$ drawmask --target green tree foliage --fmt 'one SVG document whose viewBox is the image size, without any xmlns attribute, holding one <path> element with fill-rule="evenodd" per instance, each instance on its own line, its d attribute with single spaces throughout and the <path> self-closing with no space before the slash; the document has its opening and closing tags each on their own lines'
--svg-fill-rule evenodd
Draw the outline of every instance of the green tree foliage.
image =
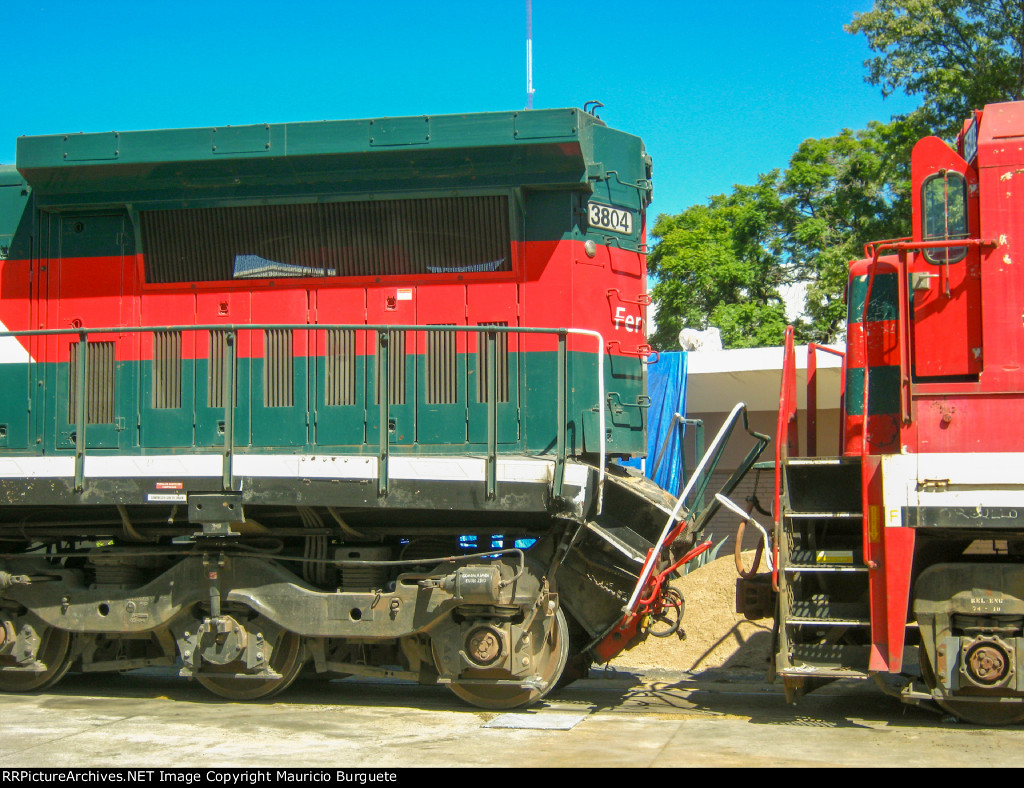
<svg viewBox="0 0 1024 788">
<path fill-rule="evenodd" d="M 920 95 L 924 104 L 913 114 L 942 137 L 951 138 L 959 131 L 961 122 L 973 110 L 993 102 L 1019 100 L 1024 96 L 1024 0 L 877 0 L 870 11 L 856 15 L 846 30 L 854 34 L 863 33 L 876 56 L 866 61 L 869 82 L 880 87 L 885 96 L 901 90 L 909 95 Z"/>
<path fill-rule="evenodd" d="M 706 205 L 694 206 L 676 216 L 660 215 L 651 233 L 659 241 L 649 257 L 650 272 L 658 279 L 651 296 L 658 307 L 652 345 L 660 349 L 675 349 L 680 328 L 720 327 L 724 346 L 733 348 L 781 344 L 787 320 L 781 294 L 783 286 L 800 281 L 808 284 L 804 318 L 796 325 L 800 341 L 833 342 L 845 326 L 843 297 L 849 260 L 860 257 L 865 241 L 902 236 L 908 232 L 909 149 L 917 135 L 909 121 L 895 121 L 887 125 L 875 123 L 862 131 L 845 130 L 835 137 L 805 140 L 794 154 L 786 171 L 761 175 L 757 186 L 736 186 L 730 194 L 712 197 Z"/>
<path fill-rule="evenodd" d="M 922 97 L 923 105 L 909 115 L 823 139 L 808 139 L 798 147 L 785 171 L 762 175 L 756 186 L 742 186 L 674 216 L 660 216 L 651 233 L 658 242 L 651 256 L 651 271 L 658 280 L 652 294 L 658 309 L 652 345 L 660 349 L 675 349 L 680 328 L 720 327 L 726 348 L 780 343 L 784 324 L 781 295 L 786 284 L 799 281 L 807 285 L 804 313 L 796 327 L 800 341 L 834 342 L 845 328 L 843 296 L 850 260 L 861 257 L 864 243 L 910 234 L 909 170 L 911 148 L 919 138 L 934 133 L 952 141 L 973 109 L 995 102 L 1024 98 L 1024 0 L 876 0 L 871 11 L 855 15 L 846 31 L 864 35 L 876 56 L 866 61 L 867 81 L 880 87 L 885 95 L 898 91 Z"/>
<path fill-rule="evenodd" d="M 649 257 L 649 271 L 659 279 L 651 295 L 658 308 L 652 344 L 659 349 L 677 348 L 678 332 L 684 327 L 703 329 L 712 324 L 720 328 L 725 347 L 744 347 L 780 344 L 786 323 L 779 287 L 786 281 L 787 271 L 778 265 L 781 206 L 778 193 L 778 172 L 763 175 L 756 187 L 737 186 L 731 194 L 712 197 L 708 205 L 693 206 L 677 216 L 660 215 L 651 233 L 660 240 Z"/>
<path fill-rule="evenodd" d="M 806 140 L 798 147 L 780 184 L 783 207 L 783 259 L 788 259 L 797 279 L 806 283 L 805 319 L 796 326 L 801 341 L 834 342 L 845 327 L 844 293 L 849 261 L 861 257 L 867 241 L 906 236 L 910 230 L 909 189 L 909 152 L 916 137 L 911 121 L 899 120 L 887 124 L 873 123 L 864 131 L 845 130 L 835 137 Z"/>
</svg>

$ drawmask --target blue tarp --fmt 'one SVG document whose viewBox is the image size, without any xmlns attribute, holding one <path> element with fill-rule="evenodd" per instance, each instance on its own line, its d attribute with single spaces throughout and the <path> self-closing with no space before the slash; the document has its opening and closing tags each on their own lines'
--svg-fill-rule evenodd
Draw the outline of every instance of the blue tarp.
<svg viewBox="0 0 1024 788">
<path fill-rule="evenodd" d="M 648 394 L 652 401 L 648 410 L 646 475 L 671 493 L 678 494 L 685 475 L 680 447 L 684 427 L 678 424 L 674 427 L 656 476 L 652 472 L 666 434 L 671 425 L 674 414 L 678 413 L 685 418 L 687 352 L 661 353 L 658 363 L 648 365 Z M 635 468 L 641 468 L 640 460 L 620 461 Z"/>
<path fill-rule="evenodd" d="M 661 353 L 658 362 L 648 366 L 648 393 L 651 399 L 651 406 L 648 411 L 648 456 L 646 462 L 646 474 L 663 488 L 674 494 L 679 493 L 685 472 L 680 447 L 683 431 L 682 425 L 672 426 L 673 415 L 677 413 L 685 417 L 687 362 L 687 352 Z M 651 475 L 666 434 L 671 427 L 671 434 L 656 475 Z"/>
</svg>

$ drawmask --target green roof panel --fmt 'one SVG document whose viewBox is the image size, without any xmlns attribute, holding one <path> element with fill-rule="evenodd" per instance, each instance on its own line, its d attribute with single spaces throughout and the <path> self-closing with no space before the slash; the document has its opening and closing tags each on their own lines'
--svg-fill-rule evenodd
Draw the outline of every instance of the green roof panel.
<svg viewBox="0 0 1024 788">
<path fill-rule="evenodd" d="M 32 187 L 41 205 L 126 202 L 141 203 L 208 199 L 213 186 L 225 200 L 331 193 L 518 186 L 589 188 L 588 174 L 595 159 L 594 127 L 605 128 L 601 120 L 574 108 L 563 109 L 218 127 L 212 128 L 111 132 L 20 137 L 17 146 L 17 169 Z M 612 132 L 634 141 L 630 135 Z"/>
</svg>

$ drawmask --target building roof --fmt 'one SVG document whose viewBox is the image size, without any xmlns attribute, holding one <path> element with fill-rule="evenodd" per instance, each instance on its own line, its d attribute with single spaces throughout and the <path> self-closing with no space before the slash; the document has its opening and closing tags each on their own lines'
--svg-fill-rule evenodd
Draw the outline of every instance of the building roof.
<svg viewBox="0 0 1024 788">
<path fill-rule="evenodd" d="M 687 353 L 687 386 L 686 405 L 688 413 L 728 412 L 737 402 L 744 402 L 750 411 L 774 411 L 778 409 L 783 358 L 783 347 L 772 347 Z M 818 409 L 838 409 L 841 388 L 842 359 L 832 353 L 817 352 Z M 798 406 L 802 408 L 806 406 L 806 385 L 807 345 L 796 346 Z"/>
</svg>

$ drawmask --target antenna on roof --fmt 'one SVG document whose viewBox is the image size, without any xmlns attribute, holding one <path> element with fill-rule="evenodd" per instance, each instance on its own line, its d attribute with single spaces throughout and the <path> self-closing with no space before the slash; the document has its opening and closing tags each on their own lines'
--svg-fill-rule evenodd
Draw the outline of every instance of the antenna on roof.
<svg viewBox="0 0 1024 788">
<path fill-rule="evenodd" d="M 532 0 L 526 0 L 526 55 L 527 77 L 527 109 L 533 109 L 533 100 L 534 92 L 532 76 Z"/>
</svg>

